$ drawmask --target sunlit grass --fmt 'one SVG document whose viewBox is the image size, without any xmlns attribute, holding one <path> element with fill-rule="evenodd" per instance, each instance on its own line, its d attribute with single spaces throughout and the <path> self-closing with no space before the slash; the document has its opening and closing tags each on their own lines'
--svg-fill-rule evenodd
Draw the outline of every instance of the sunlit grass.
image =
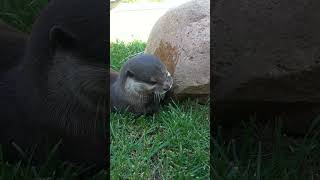
<svg viewBox="0 0 320 180">
<path fill-rule="evenodd" d="M 173 102 L 163 107 L 160 112 L 153 117 L 142 117 L 135 119 L 129 114 L 118 114 L 112 113 L 110 125 L 111 127 L 111 175 L 112 179 L 191 179 L 209 179 L 209 140 L 210 136 L 209 127 L 209 105 L 201 105 L 192 100 L 176 104 Z M 118 41 L 111 44 L 111 65 L 113 69 L 118 70 L 128 57 L 144 51 L 146 43 L 139 41 L 128 43 Z"/>
</svg>

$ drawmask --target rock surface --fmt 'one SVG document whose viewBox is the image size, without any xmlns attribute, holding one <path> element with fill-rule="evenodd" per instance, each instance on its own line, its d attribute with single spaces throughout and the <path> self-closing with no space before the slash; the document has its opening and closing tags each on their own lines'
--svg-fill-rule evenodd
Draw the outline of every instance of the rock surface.
<svg viewBox="0 0 320 180">
<path fill-rule="evenodd" d="M 320 115 L 320 84 L 319 80 L 320 74 L 320 26 L 319 22 L 320 12 L 320 1 L 314 0 L 307 1 L 301 0 L 292 1 L 272 0 L 259 1 L 251 0 L 230 0 L 217 2 L 214 12 L 214 33 L 213 38 L 215 42 L 213 66 L 214 76 L 214 88 L 213 95 L 216 102 L 216 118 L 222 120 L 229 119 L 234 122 L 239 120 L 240 115 L 248 113 L 256 113 L 264 118 L 278 116 L 284 120 L 285 128 L 294 133 L 304 133 L 313 119 Z"/>
<path fill-rule="evenodd" d="M 172 91 L 173 96 L 178 98 L 187 97 L 197 97 L 201 101 L 207 100 L 210 90 L 209 86 L 210 82 L 210 21 L 209 0 L 194 0 L 170 10 L 157 21 L 150 34 L 145 52 L 151 54 L 158 56 L 167 67 L 169 71 L 173 76 L 174 80 Z"/>
</svg>

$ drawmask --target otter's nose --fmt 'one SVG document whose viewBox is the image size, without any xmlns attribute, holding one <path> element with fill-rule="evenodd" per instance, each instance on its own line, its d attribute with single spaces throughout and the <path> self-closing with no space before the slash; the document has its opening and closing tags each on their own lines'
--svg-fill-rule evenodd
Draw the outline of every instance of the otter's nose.
<svg viewBox="0 0 320 180">
<path fill-rule="evenodd" d="M 165 91 L 169 91 L 171 87 L 169 84 L 165 84 L 167 85 L 164 85 L 163 90 Z"/>
<path fill-rule="evenodd" d="M 172 83 L 170 82 L 165 82 L 163 88 L 164 91 L 169 91 L 171 88 L 172 87 Z"/>
</svg>

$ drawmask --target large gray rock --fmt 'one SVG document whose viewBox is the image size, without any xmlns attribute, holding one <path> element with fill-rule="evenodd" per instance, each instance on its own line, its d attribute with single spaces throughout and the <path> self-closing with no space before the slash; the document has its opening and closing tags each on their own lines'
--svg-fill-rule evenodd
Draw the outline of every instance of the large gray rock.
<svg viewBox="0 0 320 180">
<path fill-rule="evenodd" d="M 218 1 L 214 10 L 214 33 L 213 38 L 215 42 L 213 66 L 214 76 L 214 89 L 213 93 L 216 107 L 215 112 L 219 120 L 231 119 L 233 121 L 239 120 L 241 115 L 252 113 L 260 114 L 262 118 L 280 117 L 284 120 L 285 126 L 290 132 L 299 133 L 305 132 L 312 120 L 320 114 L 320 35 L 320 10 L 320 0 L 297 0 L 293 1 L 285 0 L 266 0 L 262 1 L 250 0 L 230 0 L 228 1 Z"/>
<path fill-rule="evenodd" d="M 170 10 L 157 21 L 150 34 L 145 52 L 151 54 L 158 56 L 168 68 L 169 72 L 173 75 L 174 81 L 173 89 L 172 90 L 174 97 L 200 97 L 200 100 L 206 100 L 209 94 L 210 74 L 210 21 L 209 0 L 194 0 Z"/>
</svg>

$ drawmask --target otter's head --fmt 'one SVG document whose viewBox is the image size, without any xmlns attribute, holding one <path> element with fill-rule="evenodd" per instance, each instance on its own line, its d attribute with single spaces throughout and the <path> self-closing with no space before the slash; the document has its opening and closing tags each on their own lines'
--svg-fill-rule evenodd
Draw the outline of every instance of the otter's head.
<svg viewBox="0 0 320 180">
<path fill-rule="evenodd" d="M 160 59 L 155 56 L 151 55 L 144 54 L 140 55 L 134 57 L 126 62 L 122 68 L 120 74 L 122 80 L 122 84 L 127 93 L 133 94 L 137 95 L 141 97 L 154 97 L 159 100 L 164 97 L 165 93 L 171 89 L 173 82 L 171 75 L 163 63 L 161 63 Z"/>
<path fill-rule="evenodd" d="M 59 132 L 70 135 L 101 136 L 105 135 L 105 125 L 107 97 L 107 88 L 106 81 L 107 71 L 105 58 L 107 33 L 105 22 L 106 15 L 105 8 L 106 1 L 100 0 L 93 0 L 89 3 L 85 0 L 70 0 L 67 2 L 63 0 L 56 0 L 50 2 L 48 6 L 42 12 L 33 26 L 31 34 L 26 49 L 21 68 L 21 72 L 24 79 L 19 81 L 20 90 L 19 94 L 27 97 L 24 103 L 35 109 L 27 112 L 31 117 L 42 112 L 38 119 L 45 119 L 44 125 Z M 31 87 L 32 90 L 24 92 L 24 87 Z"/>
</svg>

